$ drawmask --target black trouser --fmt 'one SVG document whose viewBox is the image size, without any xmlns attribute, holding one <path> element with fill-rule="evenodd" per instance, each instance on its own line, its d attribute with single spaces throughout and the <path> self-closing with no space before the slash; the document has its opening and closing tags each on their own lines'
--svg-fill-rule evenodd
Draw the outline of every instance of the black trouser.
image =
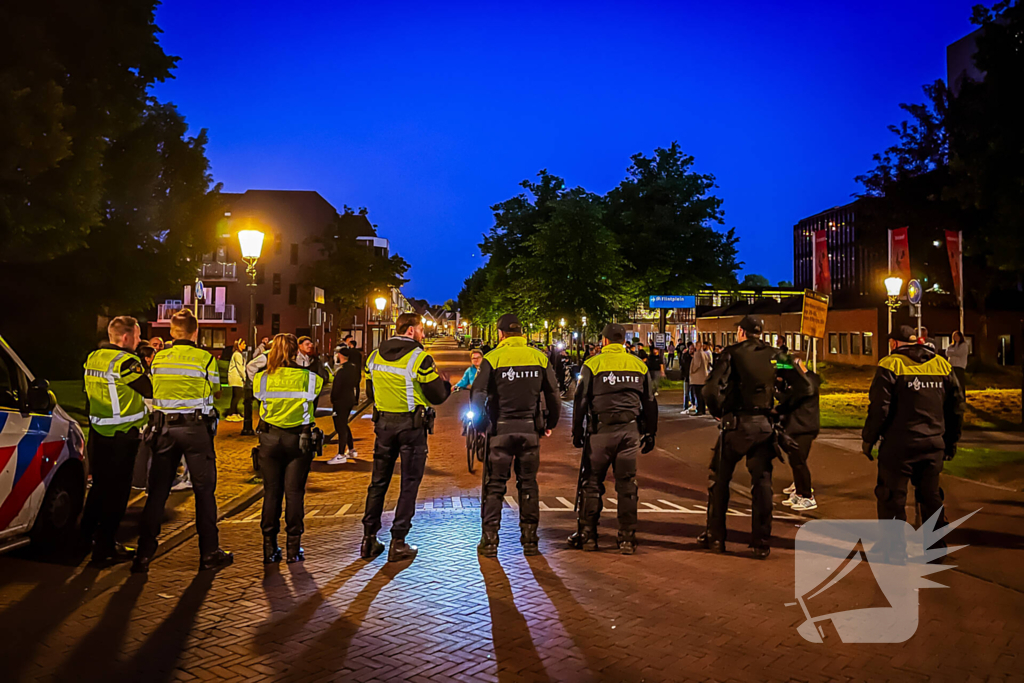
<svg viewBox="0 0 1024 683">
<path fill-rule="evenodd" d="M 215 495 L 217 473 L 213 440 L 204 421 L 197 419 L 187 419 L 167 424 L 152 444 L 153 455 L 150 470 L 147 499 L 140 526 L 139 554 L 144 557 L 152 557 L 156 550 L 166 502 L 182 455 L 189 470 L 193 488 L 196 522 L 201 556 L 207 556 L 218 549 L 217 506 Z"/>
<path fill-rule="evenodd" d="M 690 382 L 690 387 L 696 407 L 696 415 L 702 415 L 706 413 L 706 403 L 703 394 L 703 384 L 697 384 Z"/>
<path fill-rule="evenodd" d="M 352 434 L 348 423 L 353 404 L 333 404 L 333 420 L 338 443 L 338 454 L 344 453 L 346 447 L 350 450 L 354 450 L 354 443 Z"/>
<path fill-rule="evenodd" d="M 965 368 L 959 367 L 953 367 L 953 371 L 960 385 L 961 391 L 966 397 L 966 372 Z"/>
<path fill-rule="evenodd" d="M 712 460 L 709 489 L 708 526 L 709 537 L 714 540 L 726 541 L 726 518 L 730 495 L 730 483 L 736 466 L 745 456 L 746 465 L 751 477 L 752 513 L 752 539 L 749 547 L 768 547 L 772 528 L 772 461 L 775 455 L 772 439 L 772 427 L 767 417 L 756 415 L 738 416 L 735 429 L 726 430 L 721 436 Z"/>
<path fill-rule="evenodd" d="M 881 448 L 878 459 L 878 475 L 876 492 L 878 519 L 892 519 L 907 520 L 906 507 L 908 482 L 915 486 L 915 500 L 920 504 L 922 521 L 927 521 L 944 506 L 940 488 L 940 477 L 943 467 L 943 455 L 942 451 L 921 453 L 909 455 L 905 454 L 884 453 Z M 947 525 L 944 513 L 941 512 L 936 528 Z M 946 547 L 945 540 L 940 540 L 932 546 Z"/>
<path fill-rule="evenodd" d="M 229 407 L 224 416 L 236 415 L 240 413 L 238 406 L 239 402 L 243 399 L 245 392 L 244 387 L 240 386 L 231 386 L 231 398 Z"/>
<path fill-rule="evenodd" d="M 264 536 L 276 537 L 279 533 L 283 499 L 288 500 L 285 515 L 287 536 L 300 536 L 304 530 L 304 501 L 305 487 L 314 453 L 304 454 L 299 447 L 300 435 L 298 431 L 281 429 L 265 423 L 259 435 L 259 462 L 264 484 L 264 495 L 261 520 L 261 529 Z"/>
<path fill-rule="evenodd" d="M 609 467 L 613 469 L 618 504 L 617 509 L 619 530 L 628 532 L 635 531 L 637 523 L 638 488 L 636 482 L 637 460 L 640 450 L 640 435 L 635 422 L 623 425 L 601 426 L 600 431 L 589 436 L 584 454 L 588 461 L 588 473 L 583 486 L 583 503 L 578 520 L 585 526 L 596 527 L 603 507 L 604 483 Z"/>
<path fill-rule="evenodd" d="M 81 525 L 82 534 L 87 538 L 95 537 L 96 551 L 111 551 L 114 546 L 116 534 L 125 512 L 130 495 L 136 455 L 139 449 L 140 433 L 138 427 L 125 432 L 119 432 L 110 437 L 102 436 L 91 428 L 89 438 L 89 465 L 92 476 L 92 484 L 84 510 Z"/>
<path fill-rule="evenodd" d="M 514 469 L 515 473 L 521 524 L 539 524 L 539 489 L 537 481 L 539 466 L 539 434 L 537 434 L 532 420 L 501 422 L 497 425 L 497 434 L 490 436 L 483 476 L 481 513 L 483 527 L 497 529 L 500 525 L 503 503 L 508 481 Z"/>
<path fill-rule="evenodd" d="M 375 425 L 375 437 L 372 477 L 368 489 L 363 522 L 366 535 L 376 534 L 380 529 L 384 503 L 397 459 L 401 457 L 401 488 L 391 532 L 393 539 L 404 539 L 409 532 L 414 514 L 419 485 L 423 477 L 427 455 L 427 435 L 425 427 L 413 428 L 413 414 L 392 414 L 382 413 Z"/>
<path fill-rule="evenodd" d="M 797 445 L 797 451 L 788 453 L 791 467 L 794 479 L 794 483 L 797 495 L 808 499 L 813 496 L 811 476 L 807 463 L 812 444 L 818 433 L 791 435 Z"/>
</svg>

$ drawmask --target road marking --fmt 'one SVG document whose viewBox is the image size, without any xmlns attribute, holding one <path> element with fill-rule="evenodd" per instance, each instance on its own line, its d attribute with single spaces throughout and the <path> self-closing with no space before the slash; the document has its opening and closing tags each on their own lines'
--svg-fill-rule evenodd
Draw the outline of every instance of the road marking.
<svg viewBox="0 0 1024 683">
<path fill-rule="evenodd" d="M 508 504 L 513 510 L 518 510 L 519 507 L 517 502 L 511 495 L 506 495 L 505 500 Z"/>
<path fill-rule="evenodd" d="M 563 497 L 556 497 L 556 499 L 562 503 L 566 508 L 570 509 L 570 510 L 574 508 L 574 506 L 570 501 Z"/>
<path fill-rule="evenodd" d="M 332 515 L 334 517 L 343 517 L 348 510 L 352 507 L 352 504 L 343 504 L 339 510 Z"/>
<path fill-rule="evenodd" d="M 663 499 L 659 499 L 658 502 L 668 506 L 681 512 L 690 513 L 691 511 L 684 506 L 680 506 L 670 502 Z"/>
</svg>

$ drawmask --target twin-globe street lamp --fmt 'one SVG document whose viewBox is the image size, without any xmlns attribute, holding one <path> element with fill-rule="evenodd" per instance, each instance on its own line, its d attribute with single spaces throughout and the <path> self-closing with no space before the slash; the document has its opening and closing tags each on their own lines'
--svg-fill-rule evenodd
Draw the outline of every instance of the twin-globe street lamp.
<svg viewBox="0 0 1024 683">
<path fill-rule="evenodd" d="M 255 302 L 256 276 L 256 263 L 260 257 L 264 240 L 264 233 L 254 229 L 240 230 L 238 236 L 242 257 L 247 265 L 246 272 L 250 278 L 248 285 L 250 297 L 248 341 L 247 357 L 251 358 L 256 346 Z M 251 380 L 245 370 L 245 397 L 241 435 L 251 436 L 255 434 L 252 424 L 252 410 L 253 390 Z"/>
</svg>

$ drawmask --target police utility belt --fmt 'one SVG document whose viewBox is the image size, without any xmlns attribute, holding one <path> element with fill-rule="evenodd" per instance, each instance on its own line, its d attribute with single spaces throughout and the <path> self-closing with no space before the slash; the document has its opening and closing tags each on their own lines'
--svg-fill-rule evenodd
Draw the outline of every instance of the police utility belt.
<svg viewBox="0 0 1024 683">
<path fill-rule="evenodd" d="M 257 428 L 257 433 L 276 433 L 298 435 L 300 452 L 305 456 L 314 456 L 321 452 L 325 439 L 323 431 L 314 425 L 310 424 L 287 428 L 276 426 L 261 420 Z M 251 452 L 252 463 L 254 471 L 260 471 L 259 454 L 259 446 L 254 446 Z"/>
<path fill-rule="evenodd" d="M 167 427 L 202 421 L 212 436 L 216 434 L 218 420 L 215 413 L 206 414 L 199 410 L 187 412 L 167 413 L 157 410 L 151 413 L 148 423 L 143 432 L 143 440 L 151 444 Z"/>
<path fill-rule="evenodd" d="M 426 429 L 429 434 L 433 434 L 436 417 L 436 412 L 433 407 L 417 406 L 412 412 L 390 412 L 380 411 L 374 405 L 372 416 L 372 420 L 376 425 L 381 419 L 390 420 L 395 420 L 412 419 L 412 428 L 417 429 Z"/>
<path fill-rule="evenodd" d="M 588 433 L 594 434 L 607 430 L 631 424 L 636 423 L 641 434 L 646 432 L 640 416 L 632 412 L 626 411 L 620 412 L 591 413 L 588 420 Z"/>
</svg>

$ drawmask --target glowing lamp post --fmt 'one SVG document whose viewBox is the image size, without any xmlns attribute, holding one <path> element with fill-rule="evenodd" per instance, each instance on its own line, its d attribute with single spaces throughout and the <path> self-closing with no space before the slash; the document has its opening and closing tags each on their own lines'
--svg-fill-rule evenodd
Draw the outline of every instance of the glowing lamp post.
<svg viewBox="0 0 1024 683">
<path fill-rule="evenodd" d="M 252 357 L 256 347 L 255 300 L 256 280 L 256 263 L 261 255 L 264 238 L 264 233 L 256 229 L 239 230 L 238 237 L 242 257 L 247 266 L 246 271 L 251 281 L 247 284 L 250 302 L 249 310 L 248 357 Z M 246 371 L 245 376 L 245 397 L 241 435 L 251 436 L 255 434 L 252 424 L 252 409 L 253 391 L 252 384 Z"/>
<path fill-rule="evenodd" d="M 884 280 L 887 296 L 888 318 L 888 332 L 892 333 L 892 317 L 894 312 L 901 306 L 900 295 L 903 284 L 902 278 L 898 276 L 890 276 Z"/>
</svg>

